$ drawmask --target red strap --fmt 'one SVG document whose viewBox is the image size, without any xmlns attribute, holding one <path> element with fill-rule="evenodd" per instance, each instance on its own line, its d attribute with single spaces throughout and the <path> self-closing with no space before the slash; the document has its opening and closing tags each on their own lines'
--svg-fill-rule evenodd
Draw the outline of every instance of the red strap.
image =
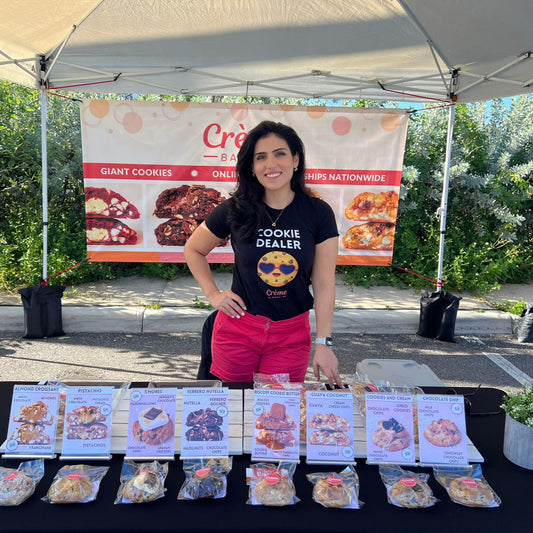
<svg viewBox="0 0 533 533">
<path fill-rule="evenodd" d="M 440 281 L 436 281 L 409 270 L 395 265 L 390 265 L 393 267 L 411 274 L 436 284 L 437 287 L 442 287 L 445 283 L 446 282 Z"/>
<path fill-rule="evenodd" d="M 41 281 L 41 285 L 48 285 L 48 280 L 51 278 L 59 275 L 80 265 L 85 262 L 91 260 L 91 257 L 89 257 L 69 267 L 49 276 Z"/>
</svg>

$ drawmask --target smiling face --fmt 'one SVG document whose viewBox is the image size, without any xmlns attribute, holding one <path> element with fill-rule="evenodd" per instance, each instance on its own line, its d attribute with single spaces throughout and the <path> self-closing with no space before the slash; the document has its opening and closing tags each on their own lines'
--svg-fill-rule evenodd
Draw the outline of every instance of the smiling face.
<svg viewBox="0 0 533 533">
<path fill-rule="evenodd" d="M 299 160 L 298 154 L 292 154 L 286 141 L 282 138 L 274 134 L 271 134 L 258 140 L 255 146 L 252 167 L 259 183 L 265 188 L 265 192 L 271 191 L 277 193 L 291 190 L 290 182 L 293 175 L 294 169 L 298 166 Z"/>
<path fill-rule="evenodd" d="M 298 273 L 298 261 L 291 255 L 285 252 L 269 252 L 263 255 L 257 264 L 257 275 L 266 283 L 272 287 L 282 287 L 294 279 Z"/>
<path fill-rule="evenodd" d="M 291 255 L 285 252 L 273 251 L 262 256 L 258 263 L 257 270 L 258 275 L 264 282 L 273 287 L 280 287 L 285 285 L 294 279 L 298 272 L 298 264 L 295 258 Z"/>
</svg>

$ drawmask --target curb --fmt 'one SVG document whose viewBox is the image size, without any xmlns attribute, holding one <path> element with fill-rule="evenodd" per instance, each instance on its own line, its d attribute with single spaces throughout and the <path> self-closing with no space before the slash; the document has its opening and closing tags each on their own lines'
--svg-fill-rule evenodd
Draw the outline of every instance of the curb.
<svg viewBox="0 0 533 533">
<path fill-rule="evenodd" d="M 142 307 L 129 307 L 111 306 L 107 307 L 91 306 L 76 307 L 64 306 L 62 310 L 63 327 L 66 333 L 178 333 L 186 332 L 201 333 L 203 323 L 211 311 L 186 307 L 167 307 L 156 310 Z M 342 309 L 335 312 L 332 333 L 373 334 L 415 334 L 419 324 L 419 310 Z M 470 335 L 513 334 L 516 317 L 510 313 L 494 310 L 473 311 L 467 310 L 458 310 L 455 328 L 455 335 Z M 1 306 L 0 311 L 1 332 L 24 334 L 24 309 L 20 306 Z M 314 334 L 314 316 L 311 310 L 311 326 Z"/>
</svg>

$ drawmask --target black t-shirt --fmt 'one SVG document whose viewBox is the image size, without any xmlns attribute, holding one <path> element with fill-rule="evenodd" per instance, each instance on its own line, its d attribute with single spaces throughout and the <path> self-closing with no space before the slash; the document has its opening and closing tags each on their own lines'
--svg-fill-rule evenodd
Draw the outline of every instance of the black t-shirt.
<svg viewBox="0 0 533 533">
<path fill-rule="evenodd" d="M 267 217 L 263 220 L 253 241 L 242 240 L 237 235 L 231 234 L 231 243 L 235 256 L 232 290 L 243 298 L 248 312 L 277 320 L 291 318 L 305 312 L 313 307 L 313 298 L 310 291 L 311 275 L 315 252 L 315 245 L 339 235 L 333 211 L 329 205 L 321 199 L 302 194 L 296 194 L 292 202 L 285 209 L 277 221 L 275 220 L 282 211 L 266 208 L 272 220 Z M 205 221 L 210 231 L 222 239 L 230 234 L 228 219 L 229 199 L 215 208 Z M 276 227 L 271 226 L 273 219 L 276 223 Z"/>
</svg>

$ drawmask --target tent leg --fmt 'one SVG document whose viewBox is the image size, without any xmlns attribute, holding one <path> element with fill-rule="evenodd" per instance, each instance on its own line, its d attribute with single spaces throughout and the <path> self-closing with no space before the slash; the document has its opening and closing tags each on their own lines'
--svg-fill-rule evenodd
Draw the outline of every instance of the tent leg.
<svg viewBox="0 0 533 533">
<path fill-rule="evenodd" d="M 42 183 L 42 214 L 43 236 L 43 248 L 42 279 L 46 281 L 47 275 L 47 264 L 48 242 L 48 175 L 47 162 L 48 158 L 47 153 L 47 90 L 43 86 L 40 93 L 41 123 L 41 131 Z"/>
<path fill-rule="evenodd" d="M 443 262 L 445 242 L 446 224 L 447 208 L 449 184 L 449 179 L 451 163 L 451 154 L 452 150 L 453 134 L 455 115 L 455 105 L 451 105 L 449 109 L 449 117 L 448 124 L 446 148 L 443 184 L 443 189 L 441 203 L 438 213 L 440 217 L 440 235 L 439 254 L 437 278 L 437 290 L 439 293 L 442 289 L 443 275 Z"/>
</svg>

